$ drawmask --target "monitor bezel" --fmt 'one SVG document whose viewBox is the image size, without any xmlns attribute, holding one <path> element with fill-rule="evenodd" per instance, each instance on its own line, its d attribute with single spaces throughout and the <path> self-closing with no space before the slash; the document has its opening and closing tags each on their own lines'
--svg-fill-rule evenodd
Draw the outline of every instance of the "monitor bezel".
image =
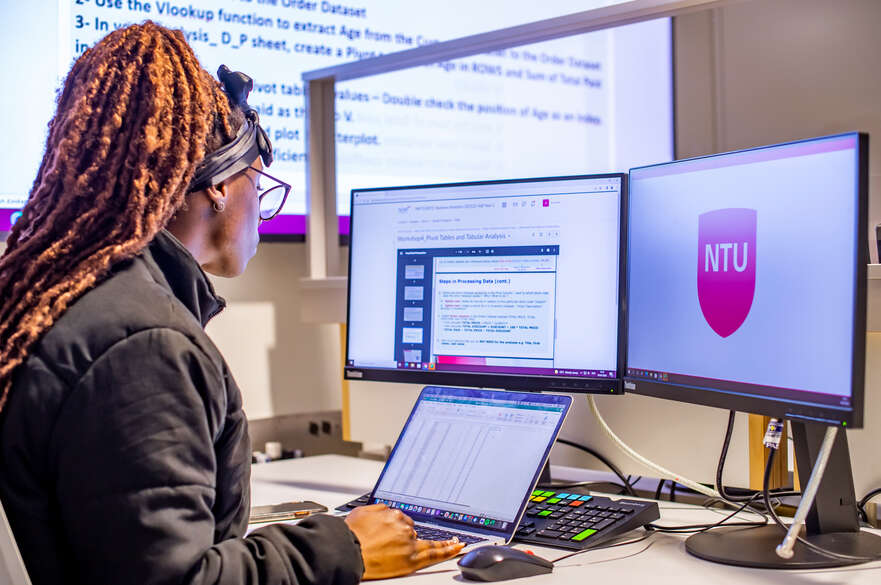
<svg viewBox="0 0 881 585">
<path fill-rule="evenodd" d="M 629 177 L 627 173 L 603 173 L 597 174 L 508 179 L 353 189 L 350 195 L 350 221 L 348 265 L 348 274 L 352 275 L 352 261 L 356 227 L 355 194 L 383 191 L 394 191 L 412 189 L 448 188 L 517 183 L 538 183 L 554 181 L 619 178 L 621 183 L 619 207 L 618 310 L 617 375 L 613 378 L 598 378 L 549 376 L 522 374 L 488 374 L 480 373 L 357 367 L 348 365 L 351 333 L 350 320 L 352 285 L 351 278 L 347 278 L 346 342 L 344 364 L 344 379 L 357 380 L 484 388 L 496 388 L 525 391 L 545 391 L 592 394 L 623 394 L 622 379 L 625 362 L 624 353 L 626 348 L 624 336 L 625 268 L 624 246 L 627 240 L 627 210 Z"/>
<path fill-rule="evenodd" d="M 678 160 L 659 164 L 631 168 L 630 172 L 638 170 L 780 147 L 833 139 L 854 137 L 857 141 L 856 172 L 857 184 L 855 194 L 857 198 L 854 234 L 855 268 L 853 327 L 853 357 L 851 383 L 851 409 L 847 411 L 822 405 L 804 405 L 784 400 L 747 396 L 724 390 L 657 381 L 627 375 L 628 359 L 625 346 L 625 368 L 623 372 L 624 392 L 719 408 L 830 425 L 839 425 L 850 428 L 861 428 L 863 424 L 865 370 L 867 275 L 868 253 L 867 239 L 868 228 L 868 134 L 859 132 L 850 132 Z M 625 255 L 627 260 L 626 281 L 630 284 L 630 242 L 628 238 Z M 626 341 L 630 323 L 625 304 L 624 338 Z M 752 389 L 771 388 L 766 386 L 748 384 Z M 628 201 L 631 195 L 628 189 Z"/>
</svg>

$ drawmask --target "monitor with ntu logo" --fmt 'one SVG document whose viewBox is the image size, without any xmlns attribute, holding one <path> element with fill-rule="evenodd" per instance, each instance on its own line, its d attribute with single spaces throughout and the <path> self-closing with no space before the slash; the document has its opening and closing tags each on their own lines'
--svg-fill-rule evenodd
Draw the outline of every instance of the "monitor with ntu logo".
<svg viewBox="0 0 881 585">
<path fill-rule="evenodd" d="M 633 169 L 630 174 L 627 279 L 627 349 L 625 391 L 789 419 L 799 477 L 811 477 L 829 426 L 862 427 L 866 336 L 866 307 L 868 136 L 851 133 Z M 785 534 L 781 523 L 752 528 L 730 527 L 695 534 L 686 541 L 686 550 L 697 557 L 717 562 L 761 568 L 816 568 L 851 564 L 881 558 L 881 537 L 860 530 L 845 431 L 838 430 L 806 522 L 804 541 L 819 549 L 797 542 L 792 557 L 782 558 L 774 552 Z"/>
<path fill-rule="evenodd" d="M 743 411 L 858 426 L 862 421 L 865 332 L 866 204 L 867 136 L 853 133 L 632 169 L 629 202 L 627 391 Z"/>
</svg>

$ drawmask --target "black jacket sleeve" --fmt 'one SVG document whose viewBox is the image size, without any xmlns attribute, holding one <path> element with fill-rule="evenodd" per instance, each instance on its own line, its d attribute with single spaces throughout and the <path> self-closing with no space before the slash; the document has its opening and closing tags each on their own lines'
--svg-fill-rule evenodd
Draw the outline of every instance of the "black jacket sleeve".
<svg viewBox="0 0 881 585">
<path fill-rule="evenodd" d="M 245 538 L 229 538 L 216 543 L 215 505 L 223 495 L 217 493 L 218 459 L 214 443 L 222 439 L 227 407 L 222 369 L 185 335 L 172 329 L 149 329 L 130 335 L 98 357 L 66 399 L 51 436 L 49 468 L 56 474 L 57 499 L 64 532 L 78 574 L 76 582 L 115 584 L 341 584 L 358 583 L 363 572 L 359 543 L 342 520 L 328 516 L 311 518 L 297 525 L 272 525 L 255 531 Z"/>
</svg>

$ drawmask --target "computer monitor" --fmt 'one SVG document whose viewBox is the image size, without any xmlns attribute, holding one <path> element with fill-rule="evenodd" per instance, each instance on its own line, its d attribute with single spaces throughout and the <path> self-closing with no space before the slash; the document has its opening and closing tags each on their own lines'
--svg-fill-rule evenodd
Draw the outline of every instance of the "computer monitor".
<svg viewBox="0 0 881 585">
<path fill-rule="evenodd" d="M 627 254 L 627 352 L 624 391 L 791 419 L 800 478 L 807 482 L 824 426 L 860 427 L 863 419 L 867 245 L 867 135 L 852 133 L 631 169 Z M 876 542 L 865 549 L 858 526 L 851 473 L 844 432 L 838 432 L 840 439 L 808 526 L 808 534 L 851 555 L 879 550 Z M 776 525 L 768 530 L 709 531 L 688 541 L 688 551 L 711 560 L 754 566 L 780 566 L 773 549 L 784 536 Z M 840 562 L 801 550 L 797 566 L 830 566 Z M 762 531 L 769 535 L 766 544 L 758 537 Z"/>
<path fill-rule="evenodd" d="M 511 389 L 619 393 L 624 349 L 618 335 L 622 323 L 621 294 L 623 226 L 626 174 L 595 175 L 353 190 L 349 277 L 346 378 Z"/>
</svg>

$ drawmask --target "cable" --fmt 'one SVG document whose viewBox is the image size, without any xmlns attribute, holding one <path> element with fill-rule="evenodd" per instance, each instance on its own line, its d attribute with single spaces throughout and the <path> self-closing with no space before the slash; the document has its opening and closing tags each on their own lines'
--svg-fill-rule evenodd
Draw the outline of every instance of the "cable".
<svg viewBox="0 0 881 585">
<path fill-rule="evenodd" d="M 715 487 L 722 499 L 730 503 L 736 503 L 746 501 L 753 501 L 760 492 L 751 491 L 746 495 L 733 495 L 726 491 L 723 481 L 723 472 L 732 435 L 735 421 L 736 411 L 730 409 L 726 433 L 723 442 L 722 449 L 717 466 L 715 481 Z M 775 497 L 799 496 L 802 493 L 795 491 L 780 491 L 772 490 Z"/>
<path fill-rule="evenodd" d="M 654 534 L 650 531 L 646 531 L 646 533 L 641 537 L 626 541 L 620 542 L 615 542 L 605 545 L 581 550 L 569 553 L 550 562 L 555 564 L 563 560 L 588 552 L 623 546 L 637 543 L 645 540 Z M 634 554 L 638 554 L 645 551 L 649 547 L 646 547 Z M 629 555 L 625 557 L 620 558 L 628 558 L 635 555 Z M 605 559 L 608 560 L 620 560 L 618 559 Z"/>
<path fill-rule="evenodd" d="M 583 487 L 588 489 L 588 491 L 594 491 L 611 493 L 608 489 L 609 486 L 613 486 L 618 489 L 618 495 L 627 495 L 626 488 L 622 485 L 614 482 L 596 481 L 581 481 L 579 482 L 552 482 L 544 484 L 538 484 L 537 488 L 559 490 Z"/>
<path fill-rule="evenodd" d="M 728 520 L 747 509 L 752 502 L 750 501 L 742 504 L 735 510 L 717 522 L 713 523 L 672 526 L 667 526 L 652 524 L 647 524 L 647 528 L 658 532 L 675 533 L 694 533 L 707 531 L 722 526 L 737 526 L 750 527 L 763 526 L 767 524 L 767 518 L 764 514 L 758 513 L 764 517 L 764 521 L 753 521 L 735 522 L 729 523 Z M 731 505 L 723 500 L 716 499 L 722 503 Z M 760 494 L 757 492 L 753 498 L 757 498 Z"/>
<path fill-rule="evenodd" d="M 788 531 L 788 528 L 779 517 L 774 509 L 771 505 L 769 488 L 771 470 L 773 465 L 773 461 L 776 454 L 776 449 L 772 448 L 769 453 L 764 473 L 763 482 L 763 489 L 762 493 L 767 510 L 772 519 L 782 530 L 785 535 Z M 812 543 L 800 536 L 796 536 L 796 540 L 811 550 L 821 555 L 841 560 L 857 562 L 869 562 L 879 560 L 880 557 L 868 557 L 839 553 L 823 548 Z"/>
<path fill-rule="evenodd" d="M 543 483 L 537 484 L 537 488 L 550 489 L 558 489 L 582 487 L 586 487 L 595 484 L 596 482 L 587 481 L 569 482 L 552 482 L 547 483 Z"/>
<path fill-rule="evenodd" d="M 556 442 L 565 445 L 581 450 L 593 456 L 611 470 L 622 482 L 627 494 L 636 497 L 636 494 L 627 479 L 618 467 L 607 458 L 595 450 L 582 444 L 562 438 L 557 438 Z"/>
<path fill-rule="evenodd" d="M 593 395 L 588 395 L 588 399 L 591 410 L 605 432 L 616 445 L 632 458 L 641 464 L 646 466 L 652 469 L 658 473 L 660 477 L 664 477 L 671 478 L 677 482 L 682 484 L 691 489 L 709 497 L 720 497 L 720 494 L 715 490 L 683 477 L 651 461 L 639 454 L 625 443 L 613 432 L 600 413 L 597 406 Z"/>
<path fill-rule="evenodd" d="M 659 501 L 660 499 L 665 481 L 662 477 L 658 482 L 657 486 L 653 499 Z"/>
<path fill-rule="evenodd" d="M 865 507 L 871 499 L 880 494 L 881 494 L 881 488 L 877 488 L 870 491 L 859 501 L 857 505 L 860 516 L 863 521 L 868 522 L 868 516 L 865 510 Z"/>
<path fill-rule="evenodd" d="M 730 410 L 728 420 L 726 433 L 723 442 L 722 449 L 717 466 L 715 481 L 715 487 L 722 499 L 729 502 L 734 502 L 751 501 L 755 499 L 755 495 L 736 496 L 728 494 L 725 489 L 723 481 L 723 472 L 733 431 L 736 414 L 735 410 Z"/>
<path fill-rule="evenodd" d="M 627 475 L 627 481 L 629 485 L 635 494 L 636 492 L 635 487 L 640 480 L 644 479 L 642 475 L 639 476 L 632 480 L 632 475 Z M 622 490 L 621 495 L 628 493 Z"/>
<path fill-rule="evenodd" d="M 762 519 L 763 525 L 767 524 L 770 520 L 769 516 L 758 508 L 755 506 L 758 504 L 764 505 L 761 501 L 757 502 L 749 501 L 745 503 L 747 507 L 739 507 L 738 510 L 757 515 Z M 733 507 L 734 504 L 721 499 L 709 499 L 701 505 L 706 509 L 715 512 L 717 503 L 727 507 Z M 753 495 L 753 499 L 755 500 L 760 498 L 761 492 L 756 491 Z M 721 514 L 725 512 L 720 510 L 717 512 Z"/>
</svg>

